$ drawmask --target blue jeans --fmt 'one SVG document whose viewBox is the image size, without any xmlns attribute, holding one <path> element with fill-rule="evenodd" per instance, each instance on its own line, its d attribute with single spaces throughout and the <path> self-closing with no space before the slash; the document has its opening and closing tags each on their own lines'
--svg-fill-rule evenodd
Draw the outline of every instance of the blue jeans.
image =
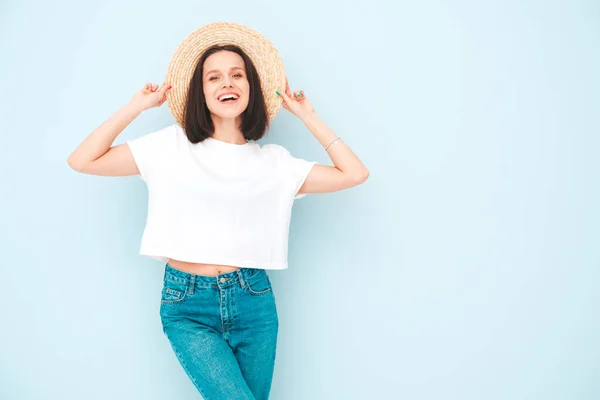
<svg viewBox="0 0 600 400">
<path fill-rule="evenodd" d="M 278 318 L 274 294 L 266 271 L 262 269 L 243 268 L 214 277 L 193 274 L 178 270 L 166 263 L 160 310 L 160 315 L 164 333 L 184 370 L 205 400 L 268 400 L 274 369 L 278 329 Z"/>
</svg>

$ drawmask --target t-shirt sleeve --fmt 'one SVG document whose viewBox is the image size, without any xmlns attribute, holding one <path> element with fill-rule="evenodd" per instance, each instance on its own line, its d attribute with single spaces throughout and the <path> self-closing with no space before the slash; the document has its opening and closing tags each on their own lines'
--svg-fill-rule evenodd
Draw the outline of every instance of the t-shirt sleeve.
<svg viewBox="0 0 600 400">
<path fill-rule="evenodd" d="M 172 147 L 175 138 L 174 125 L 172 125 L 130 140 L 126 141 L 132 153 L 134 159 L 140 172 L 140 178 L 147 183 L 156 173 L 160 165 L 164 164 L 165 152 Z"/>
<path fill-rule="evenodd" d="M 306 196 L 308 193 L 297 194 L 298 191 L 304 183 L 313 167 L 318 161 L 310 161 L 300 158 L 294 157 L 288 150 L 281 146 L 277 145 L 279 152 L 279 165 L 284 175 L 286 182 L 289 183 L 291 190 L 294 194 L 294 199 L 298 199 Z"/>
</svg>

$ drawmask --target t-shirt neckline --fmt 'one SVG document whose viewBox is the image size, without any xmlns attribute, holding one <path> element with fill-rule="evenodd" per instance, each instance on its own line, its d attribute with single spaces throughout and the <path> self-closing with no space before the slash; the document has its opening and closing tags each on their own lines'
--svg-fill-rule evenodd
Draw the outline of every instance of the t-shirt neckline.
<svg viewBox="0 0 600 400">
<path fill-rule="evenodd" d="M 247 143 L 241 144 L 231 143 L 219 140 L 212 137 L 208 137 L 205 139 L 209 144 L 226 148 L 243 148 L 250 147 L 252 143 L 249 141 L 245 142 Z"/>
</svg>

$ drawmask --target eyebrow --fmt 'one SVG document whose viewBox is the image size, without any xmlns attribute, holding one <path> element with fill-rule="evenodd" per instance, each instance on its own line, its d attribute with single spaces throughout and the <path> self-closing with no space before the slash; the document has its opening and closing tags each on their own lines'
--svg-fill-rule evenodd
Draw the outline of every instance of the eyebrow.
<svg viewBox="0 0 600 400">
<path fill-rule="evenodd" d="M 220 71 L 216 69 L 212 69 L 214 70 L 211 70 L 205 73 L 205 77 L 206 76 L 214 72 L 218 72 Z M 236 69 L 238 69 L 245 70 L 241 67 L 236 67 L 238 66 L 230 68 L 230 71 Z"/>
</svg>

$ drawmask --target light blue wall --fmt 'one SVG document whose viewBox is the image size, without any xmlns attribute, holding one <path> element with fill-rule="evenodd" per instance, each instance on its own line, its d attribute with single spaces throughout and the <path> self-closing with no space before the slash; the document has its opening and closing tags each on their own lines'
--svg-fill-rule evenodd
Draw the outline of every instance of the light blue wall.
<svg viewBox="0 0 600 400">
<path fill-rule="evenodd" d="M 370 1 L 355 5 L 339 1 L 150 1 L 58 2 L 5 0 L 0 7 L 2 154 L 0 161 L 1 248 L 0 399 L 195 399 L 199 397 L 174 356 L 160 326 L 159 309 L 163 264 L 137 255 L 146 213 L 147 189 L 138 177 L 109 178 L 78 174 L 68 168 L 66 157 L 88 134 L 131 98 L 148 81 L 162 83 L 173 51 L 189 33 L 205 23 L 224 20 L 245 23 L 269 37 L 282 53 L 293 89 L 303 89 L 321 116 L 362 159 L 372 175 L 364 185 L 338 193 L 310 195 L 295 203 L 290 236 L 290 269 L 271 273 L 280 317 L 280 339 L 271 399 L 584 400 L 600 398 L 599 250 L 600 8 L 598 1 Z M 301 122 L 282 109 L 264 143 L 281 143 L 296 156 L 331 164 L 326 152 Z M 167 105 L 145 112 L 117 138 L 115 145 L 173 122 Z"/>
</svg>

